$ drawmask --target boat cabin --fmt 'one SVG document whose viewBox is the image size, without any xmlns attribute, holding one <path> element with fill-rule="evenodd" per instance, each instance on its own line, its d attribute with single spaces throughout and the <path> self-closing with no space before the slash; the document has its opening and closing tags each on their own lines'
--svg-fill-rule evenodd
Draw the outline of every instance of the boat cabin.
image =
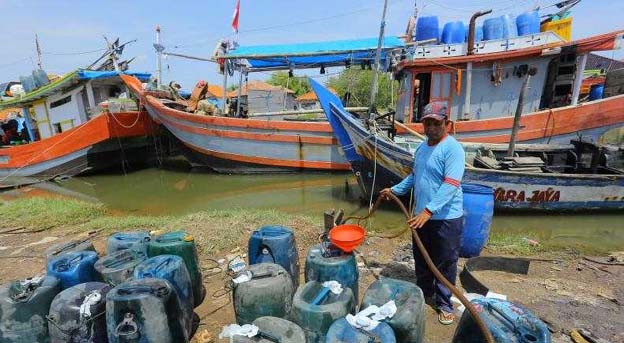
<svg viewBox="0 0 624 343">
<path fill-rule="evenodd" d="M 17 107 L 21 108 L 21 120 L 25 121 L 24 125 L 26 133 L 21 136 L 28 141 L 33 141 L 47 138 L 76 127 L 86 122 L 99 113 L 106 107 L 110 112 L 136 111 L 136 103 L 128 97 L 128 93 L 125 85 L 119 77 L 119 72 L 113 71 L 94 71 L 80 69 L 65 75 L 50 83 L 46 83 L 25 93 L 7 100 L 0 101 L 0 108 Z M 128 73 L 144 81 L 148 80 L 150 75 L 143 73 Z"/>
<path fill-rule="evenodd" d="M 580 96 L 584 70 L 588 56 L 593 51 L 612 50 L 622 47 L 624 30 L 614 32 L 577 41 L 569 42 L 553 31 L 533 32 L 520 36 L 476 41 L 474 31 L 468 34 L 469 42 L 451 43 L 438 42 L 435 38 L 424 43 L 416 42 L 408 43 L 402 51 L 395 69 L 395 77 L 400 83 L 396 113 L 396 119 L 408 123 L 419 122 L 425 106 L 432 101 L 443 101 L 448 103 L 448 117 L 453 120 L 478 120 L 512 116 L 516 111 L 519 95 L 529 70 L 534 67 L 537 73 L 530 78 L 528 91 L 524 96 L 523 112 L 527 113 L 577 104 L 585 99 Z M 599 100 L 602 95 L 593 99 L 590 95 L 589 100 Z"/>
</svg>

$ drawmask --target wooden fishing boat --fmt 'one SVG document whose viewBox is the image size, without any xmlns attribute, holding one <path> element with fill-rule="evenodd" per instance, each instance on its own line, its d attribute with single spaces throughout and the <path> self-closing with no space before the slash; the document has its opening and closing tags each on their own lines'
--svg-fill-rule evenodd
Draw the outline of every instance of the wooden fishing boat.
<svg viewBox="0 0 624 343">
<path fill-rule="evenodd" d="M 430 101 L 448 101 L 449 115 L 456 122 L 452 132 L 458 139 L 472 142 L 509 143 L 516 98 L 521 86 L 521 79 L 530 65 L 539 68 L 531 83 L 531 91 L 526 100 L 528 111 L 523 115 L 517 141 L 531 143 L 565 143 L 575 137 L 596 141 L 601 135 L 624 122 L 624 95 L 578 104 L 584 59 L 590 51 L 617 49 L 622 43 L 622 30 L 568 43 L 552 32 L 543 32 L 514 38 L 456 44 L 407 44 L 397 37 L 384 37 L 380 61 L 392 70 L 401 85 L 394 119 L 404 122 L 409 129 L 422 132 L 422 126 L 418 121 L 423 106 Z M 136 94 L 151 116 L 181 141 L 186 155 L 194 165 L 209 167 L 219 172 L 240 173 L 315 170 L 348 170 L 348 163 L 339 150 L 328 123 L 315 121 L 288 121 L 279 112 L 260 117 L 251 112 L 248 119 L 243 107 L 227 113 L 225 97 L 222 101 L 224 117 L 213 117 L 191 113 L 162 96 L 162 92 L 143 91 L 139 82 L 123 77 Z M 240 46 L 217 59 L 222 65 L 226 82 L 229 70 L 239 72 L 239 89 L 243 89 L 244 76 L 251 72 L 319 68 L 366 65 L 375 61 L 377 39 L 354 40 L 283 45 Z M 254 108 L 239 95 L 231 100 Z M 406 131 L 399 127 L 396 134 L 405 135 Z"/>
<path fill-rule="evenodd" d="M 184 111 L 173 102 L 165 98 L 161 92 L 147 92 L 142 90 L 141 82 L 132 76 L 122 75 L 123 80 L 142 101 L 142 105 L 156 122 L 163 125 L 183 144 L 185 156 L 196 166 L 206 166 L 218 172 L 229 173 L 244 173 L 331 170 L 349 170 L 349 164 L 340 153 L 338 144 L 332 133 L 331 128 L 327 123 L 296 121 L 242 118 L 223 117 L 200 115 Z"/>
<path fill-rule="evenodd" d="M 0 102 L 0 109 L 16 107 L 21 109 L 21 113 L 16 114 L 14 119 L 22 119 L 24 128 L 19 135 L 14 135 L 7 144 L 0 146 L 0 176 L 3 180 L 12 177 L 35 177 L 39 179 L 48 179 L 60 176 L 71 176 L 86 172 L 94 172 L 111 168 L 141 166 L 149 161 L 152 140 L 150 136 L 157 127 L 146 113 L 138 110 L 135 103 L 116 97 L 124 87 L 117 71 L 96 71 L 79 69 L 45 85 L 19 96 Z M 149 74 L 139 73 L 129 73 L 144 80 L 149 79 Z"/>
<path fill-rule="evenodd" d="M 578 141 L 570 145 L 556 145 L 522 144 L 516 145 L 517 156 L 510 159 L 500 159 L 507 151 L 507 145 L 483 143 L 462 143 L 466 152 L 467 167 L 462 182 L 482 184 L 493 187 L 495 191 L 495 209 L 500 210 L 540 210 L 544 211 L 619 210 L 624 209 L 624 150 L 620 147 L 598 147 L 590 143 Z M 366 126 L 364 122 L 345 110 L 340 100 L 321 85 L 312 80 L 312 84 L 328 119 L 342 147 L 363 192 L 367 197 L 374 196 L 382 189 L 398 183 L 412 171 L 414 151 L 420 142 L 403 138 L 396 142 L 383 132 L 377 130 L 375 125 Z"/>
</svg>

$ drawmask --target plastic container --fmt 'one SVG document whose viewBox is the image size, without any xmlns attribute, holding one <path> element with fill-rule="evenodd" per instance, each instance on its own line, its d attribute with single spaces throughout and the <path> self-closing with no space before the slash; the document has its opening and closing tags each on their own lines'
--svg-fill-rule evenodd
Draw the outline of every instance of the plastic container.
<svg viewBox="0 0 624 343">
<path fill-rule="evenodd" d="M 325 342 L 327 332 L 334 321 L 347 315 L 355 310 L 356 302 L 352 292 L 350 288 L 344 288 L 341 294 L 337 295 L 330 292 L 323 300 L 320 304 L 315 305 L 313 302 L 325 288 L 321 283 L 315 281 L 311 281 L 298 288 L 293 299 L 293 307 L 289 319 L 300 326 L 306 332 L 306 338 L 308 343 L 314 343 Z"/>
<path fill-rule="evenodd" d="M 202 282 L 202 276 L 198 260 L 198 256 L 195 244 L 194 238 L 190 235 L 182 231 L 176 231 L 161 235 L 151 240 L 148 245 L 148 256 L 152 257 L 160 255 L 176 255 L 181 257 L 184 261 L 190 276 L 193 289 L 194 308 L 198 306 L 203 302 L 206 292 Z"/>
<path fill-rule="evenodd" d="M 182 311 L 173 287 L 168 281 L 161 279 L 142 279 L 129 281 L 115 287 L 106 296 L 106 314 L 107 332 L 110 343 L 124 343 L 128 342 L 147 343 L 157 342 L 162 343 L 169 343 L 188 342 L 189 338 L 184 326 Z"/>
<path fill-rule="evenodd" d="M 503 29 L 504 24 L 502 19 L 499 17 L 494 18 L 489 18 L 485 20 L 483 26 L 483 30 L 484 40 L 495 40 L 503 38 L 504 28 Z"/>
<path fill-rule="evenodd" d="M 546 325 L 537 317 L 533 313 L 522 307 L 506 301 L 490 298 L 479 298 L 471 301 L 476 307 L 477 311 L 492 334 L 495 342 L 516 343 L 523 343 L 527 342 L 536 343 L 551 343 L 551 335 Z M 468 311 L 465 311 L 456 329 L 452 343 L 480 343 L 485 341 L 484 337 Z"/>
<path fill-rule="evenodd" d="M 269 335 L 276 339 L 281 343 L 306 343 L 305 332 L 296 324 L 284 319 L 275 317 L 266 316 L 264 317 L 260 317 L 253 321 L 253 325 L 257 326 L 262 334 Z M 256 337 L 250 338 L 242 336 L 234 336 L 233 343 L 274 343 L 276 340 L 269 338 L 258 338 Z"/>
<path fill-rule="evenodd" d="M 503 38 L 506 39 L 513 38 L 518 36 L 516 22 L 512 16 L 506 14 L 500 17 L 503 23 Z"/>
<path fill-rule="evenodd" d="M 124 282 L 133 275 L 135 267 L 147 258 L 144 254 L 129 250 L 122 250 L 115 253 L 100 258 L 95 264 L 95 268 L 101 275 L 104 281 L 114 286 L 118 285 Z"/>
<path fill-rule="evenodd" d="M 356 329 L 349 324 L 345 318 L 340 318 L 331 325 L 327 333 L 325 343 L 368 343 L 372 341 L 382 343 L 396 343 L 397 340 L 391 327 L 384 322 L 379 323 L 376 328 L 365 334 L 365 331 Z M 371 341 L 372 336 L 376 338 Z M 399 341 L 403 343 L 407 341 Z"/>
<path fill-rule="evenodd" d="M 11 282 L 0 287 L 0 341 L 3 343 L 43 343 L 49 341 L 48 334 L 48 323 L 46 319 L 52 302 L 54 298 L 61 290 L 61 285 L 59 280 L 52 276 L 45 276 L 16 281 Z"/>
<path fill-rule="evenodd" d="M 42 87 L 48 84 L 49 84 L 49 79 L 47 74 L 44 70 L 38 69 L 37 70 L 33 70 L 32 75 L 34 81 L 36 86 L 36 88 Z"/>
<path fill-rule="evenodd" d="M 516 23 L 518 36 L 521 36 L 535 34 L 540 32 L 540 17 L 538 11 L 532 11 L 530 12 L 526 12 L 519 15 L 516 19 Z"/>
<path fill-rule="evenodd" d="M 48 248 L 45 252 L 46 260 L 48 261 L 52 258 L 59 256 L 64 253 L 68 252 L 89 251 L 96 251 L 92 243 L 89 239 L 84 239 L 82 240 L 72 240 L 54 245 Z"/>
<path fill-rule="evenodd" d="M 604 89 L 604 85 L 602 84 L 595 84 L 590 87 L 589 97 L 589 101 L 598 100 L 603 98 Z"/>
<path fill-rule="evenodd" d="M 354 255 L 345 253 L 327 243 L 313 245 L 309 250 L 306 258 L 305 271 L 305 281 L 317 281 L 321 282 L 334 280 L 339 282 L 343 287 L 347 287 L 351 289 L 357 302 L 358 296 L 358 283 L 359 275 L 356 261 Z"/>
<path fill-rule="evenodd" d="M 249 264 L 252 265 L 260 263 L 276 263 L 283 267 L 290 275 L 294 285 L 295 290 L 299 284 L 299 256 L 294 235 L 291 229 L 283 226 L 272 226 L 264 226 L 253 232 L 249 240 L 248 247 Z"/>
<path fill-rule="evenodd" d="M 134 279 L 158 278 L 167 280 L 173 287 L 178 298 L 182 310 L 182 314 L 186 329 L 189 334 L 192 330 L 192 323 L 194 303 L 193 298 L 192 287 L 189 274 L 182 258 L 175 255 L 160 255 L 148 259 L 138 264 L 134 270 Z"/>
<path fill-rule="evenodd" d="M 439 29 L 439 20 L 437 16 L 425 16 L 417 18 L 416 31 L 416 41 L 422 41 L 432 39 L 438 40 L 440 36 Z"/>
<path fill-rule="evenodd" d="M 441 42 L 445 44 L 453 44 L 464 43 L 466 39 L 467 32 L 466 27 L 462 21 L 452 21 L 454 22 L 449 22 L 445 24 L 443 29 L 442 34 Z"/>
<path fill-rule="evenodd" d="M 107 255 L 121 250 L 129 249 L 141 252 L 147 255 L 147 250 L 148 244 L 151 239 L 149 233 L 145 232 L 138 231 L 136 232 L 121 232 L 115 233 L 109 237 L 107 244 Z"/>
<path fill-rule="evenodd" d="M 424 341 L 424 335 L 426 318 L 424 297 L 420 288 L 411 282 L 389 278 L 381 278 L 370 285 L 365 293 L 360 307 L 363 309 L 371 305 L 380 306 L 393 299 L 397 307 L 397 311 L 393 317 L 386 321 L 393 329 L 398 342 L 420 343 Z"/>
<path fill-rule="evenodd" d="M 257 318 L 265 316 L 270 316 L 282 318 L 289 312 L 292 306 L 292 299 L 294 292 L 291 278 L 284 268 L 277 264 L 265 263 L 262 263 L 249 266 L 248 270 L 252 275 L 252 279 L 246 282 L 235 284 L 232 294 L 233 298 L 234 310 L 237 323 L 241 325 L 251 323 Z"/>
<path fill-rule="evenodd" d="M 545 32 L 550 31 L 555 33 L 565 40 L 570 41 L 571 40 L 572 22 L 572 17 L 556 20 L 552 20 L 540 25 L 540 31 Z"/>
<path fill-rule="evenodd" d="M 19 77 L 21 85 L 26 93 L 30 92 L 36 89 L 36 83 L 32 75 L 27 75 L 29 76 L 21 76 Z"/>
<path fill-rule="evenodd" d="M 98 258 L 97 253 L 93 251 L 81 251 L 79 252 L 69 252 L 56 257 L 48 261 L 47 266 L 47 274 L 58 278 L 61 283 L 62 289 L 67 289 L 71 287 L 82 283 L 89 282 L 99 281 L 100 277 L 94 266 Z"/>
<path fill-rule="evenodd" d="M 83 342 L 94 343 L 108 343 L 106 325 L 106 319 L 104 315 L 106 307 L 106 295 L 111 289 L 110 285 L 99 282 L 88 282 L 68 288 L 57 295 L 52 302 L 49 313 L 49 331 L 51 343 Z"/>
<path fill-rule="evenodd" d="M 494 191 L 491 187 L 482 185 L 463 183 L 462 188 L 463 193 L 464 223 L 460 247 L 460 257 L 472 257 L 479 256 L 488 239 L 494 210 Z"/>
</svg>

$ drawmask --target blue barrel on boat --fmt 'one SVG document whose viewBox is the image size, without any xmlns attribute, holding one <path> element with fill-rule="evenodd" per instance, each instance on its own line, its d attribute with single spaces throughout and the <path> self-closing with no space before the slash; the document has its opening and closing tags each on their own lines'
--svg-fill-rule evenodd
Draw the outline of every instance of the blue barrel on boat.
<svg viewBox="0 0 624 343">
<path fill-rule="evenodd" d="M 351 289 L 344 287 L 341 294 L 335 294 L 332 292 L 328 292 L 326 287 L 323 287 L 321 282 L 311 281 L 299 287 L 293 299 L 293 305 L 290 315 L 290 320 L 300 326 L 306 332 L 306 338 L 308 343 L 320 343 L 325 342 L 326 335 L 329 329 L 335 320 L 344 317 L 355 310 L 356 303 Z"/>
<path fill-rule="evenodd" d="M 425 40 L 434 39 L 438 40 L 440 35 L 439 30 L 439 20 L 437 16 L 424 16 L 418 18 L 416 28 L 416 41 L 421 41 Z"/>
<path fill-rule="evenodd" d="M 445 24 L 443 29 L 441 42 L 445 44 L 451 44 L 464 43 L 466 38 L 466 27 L 462 21 L 452 21 L 454 22 L 449 22 Z"/>
<path fill-rule="evenodd" d="M 516 22 L 513 17 L 507 14 L 504 15 L 500 17 L 503 23 L 503 38 L 507 39 L 517 37 L 517 29 Z"/>
<path fill-rule="evenodd" d="M 120 250 L 129 249 L 141 252 L 147 256 L 147 248 L 151 238 L 149 234 L 150 233 L 138 231 L 136 232 L 118 232 L 111 235 L 108 240 L 107 245 L 107 254 L 111 254 Z"/>
<path fill-rule="evenodd" d="M 551 336 L 547 326 L 536 316 L 528 310 L 520 306 L 507 301 L 490 298 L 481 298 L 472 300 L 472 301 L 483 321 L 492 334 L 495 342 L 522 343 L 526 342 L 537 343 L 551 343 Z M 469 311 L 465 311 L 456 329 L 452 343 L 480 343 L 486 341 L 476 324 Z"/>
<path fill-rule="evenodd" d="M 475 26 L 475 42 L 483 41 L 484 40 L 483 27 L 482 25 L 478 25 L 480 26 Z M 469 33 L 467 29 L 466 36 L 466 41 Z"/>
<path fill-rule="evenodd" d="M 466 183 L 462 184 L 464 216 L 464 224 L 461 242 L 460 253 L 460 257 L 471 257 L 478 256 L 485 245 L 489 236 L 490 227 L 493 215 L 494 207 L 494 191 L 490 186 Z"/>
<path fill-rule="evenodd" d="M 252 233 L 248 243 L 248 248 L 249 264 L 252 265 L 260 263 L 272 263 L 279 264 L 291 275 L 295 290 L 299 284 L 299 261 L 296 243 L 292 229 L 284 226 L 274 225 L 269 226 L 264 226 Z"/>
<path fill-rule="evenodd" d="M 590 87 L 589 100 L 589 101 L 598 100 L 603 98 L 604 86 L 603 84 L 595 84 Z"/>
<path fill-rule="evenodd" d="M 44 70 L 40 69 L 36 69 L 38 70 L 33 70 L 32 75 L 34 81 L 37 88 L 39 88 L 49 84 L 49 79 L 47 74 Z"/>
<path fill-rule="evenodd" d="M 540 32 L 540 17 L 538 11 L 530 11 L 519 15 L 516 19 L 516 23 L 518 36 L 521 36 L 535 34 Z"/>
<path fill-rule="evenodd" d="M 489 18 L 484 21 L 483 30 L 484 40 L 495 40 L 503 38 L 504 28 L 503 29 L 504 24 L 502 19 L 499 17 L 494 18 Z"/>
<path fill-rule="evenodd" d="M 327 333 L 325 343 L 367 343 L 371 342 L 371 335 L 374 335 L 377 339 L 373 342 L 386 343 L 396 343 L 397 340 L 391 327 L 384 322 L 380 322 L 375 329 L 371 330 L 367 333 L 363 330 L 359 330 L 351 326 L 345 318 L 340 318 L 332 324 Z"/>
<path fill-rule="evenodd" d="M 401 342 L 420 343 L 424 341 L 425 319 L 426 319 L 424 294 L 421 289 L 413 283 L 406 281 L 389 278 L 381 278 L 370 285 L 366 291 L 362 300 L 361 309 L 366 308 L 371 305 L 381 306 L 393 299 L 398 310 L 392 318 L 385 320 L 392 328 L 396 336 L 397 341 Z"/>
<path fill-rule="evenodd" d="M 192 323 L 194 303 L 191 280 L 190 275 L 182 258 L 175 255 L 160 255 L 148 259 L 137 265 L 134 270 L 134 279 L 157 278 L 167 280 L 173 287 L 180 303 L 182 311 L 182 316 L 188 333 L 192 332 Z"/>
<path fill-rule="evenodd" d="M 156 342 L 163 343 L 169 343 L 186 342 L 190 339 L 189 334 L 185 329 L 180 304 L 173 288 L 169 282 L 162 279 L 149 278 L 129 281 L 121 284 L 109 291 L 106 297 L 106 320 L 109 343 L 125 343 L 129 342 L 140 343 Z"/>
<path fill-rule="evenodd" d="M 49 312 L 51 303 L 55 297 L 61 290 L 60 280 L 53 276 L 47 276 L 43 277 L 36 277 L 23 280 L 13 281 L 0 287 L 0 342 L 5 343 L 45 343 L 49 342 L 48 333 L 48 321 L 45 319 Z"/>
<path fill-rule="evenodd" d="M 359 274 L 356 261 L 354 255 L 345 253 L 328 243 L 323 243 L 312 246 L 309 250 L 306 258 L 305 269 L 305 281 L 315 281 L 322 282 L 334 280 L 340 283 L 343 287 L 347 287 L 351 289 L 357 302 L 358 298 L 358 284 Z"/>
<path fill-rule="evenodd" d="M 57 277 L 61 283 L 62 289 L 66 289 L 82 283 L 99 281 L 100 277 L 94 266 L 98 258 L 97 253 L 93 251 L 82 251 L 78 252 L 70 252 L 54 258 L 47 262 L 47 274 Z"/>
</svg>

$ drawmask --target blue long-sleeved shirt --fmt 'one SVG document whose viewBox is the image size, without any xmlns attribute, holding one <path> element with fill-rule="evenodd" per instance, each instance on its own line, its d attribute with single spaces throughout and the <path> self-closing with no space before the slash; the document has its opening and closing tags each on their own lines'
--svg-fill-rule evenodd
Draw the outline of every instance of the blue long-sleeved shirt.
<svg viewBox="0 0 624 343">
<path fill-rule="evenodd" d="M 426 209 L 432 213 L 431 219 L 439 220 L 460 218 L 463 214 L 463 198 L 461 183 L 465 168 L 465 153 L 461 145 L 451 136 L 446 136 L 443 140 L 434 146 L 429 146 L 425 141 L 417 148 L 414 154 L 414 163 L 412 172 L 398 184 L 391 188 L 393 193 L 399 195 L 404 195 L 413 188 L 415 201 L 413 213 L 418 214 Z"/>
</svg>

